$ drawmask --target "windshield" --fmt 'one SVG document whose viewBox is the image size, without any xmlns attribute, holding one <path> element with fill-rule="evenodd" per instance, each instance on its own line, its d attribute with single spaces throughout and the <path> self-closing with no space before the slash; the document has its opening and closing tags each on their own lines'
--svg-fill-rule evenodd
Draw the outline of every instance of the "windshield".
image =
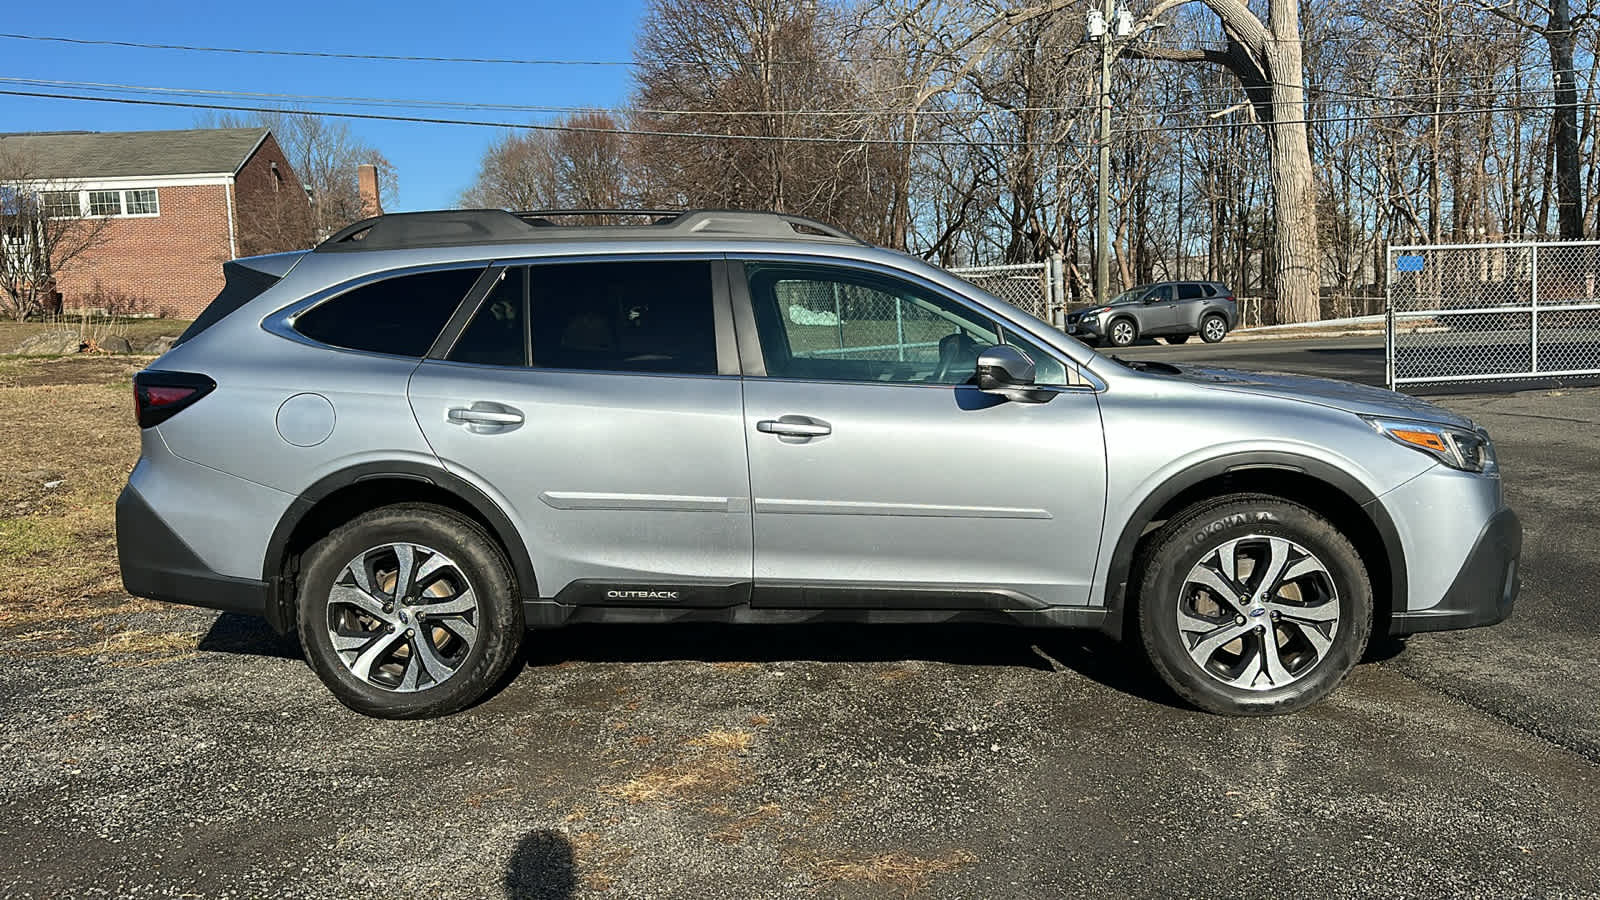
<svg viewBox="0 0 1600 900">
<path fill-rule="evenodd" d="M 1118 295 L 1111 301 L 1110 305 L 1120 305 L 1138 302 L 1150 289 L 1150 285 L 1142 285 L 1130 289 Z"/>
</svg>

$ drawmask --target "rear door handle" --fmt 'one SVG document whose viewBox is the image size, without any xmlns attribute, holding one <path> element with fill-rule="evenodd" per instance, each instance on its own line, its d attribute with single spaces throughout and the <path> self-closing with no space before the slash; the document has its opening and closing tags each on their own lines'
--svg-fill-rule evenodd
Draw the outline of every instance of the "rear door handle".
<svg viewBox="0 0 1600 900">
<path fill-rule="evenodd" d="M 759 420 L 756 426 L 758 431 L 785 437 L 807 439 L 831 434 L 831 425 L 822 421 L 803 416 L 787 415 L 774 420 Z"/>
<path fill-rule="evenodd" d="M 447 418 L 451 423 L 465 425 L 471 430 L 477 433 L 491 433 L 509 430 L 521 425 L 525 420 L 523 413 L 519 410 L 505 405 L 486 401 L 478 401 L 467 407 L 450 408 L 447 412 Z"/>
</svg>

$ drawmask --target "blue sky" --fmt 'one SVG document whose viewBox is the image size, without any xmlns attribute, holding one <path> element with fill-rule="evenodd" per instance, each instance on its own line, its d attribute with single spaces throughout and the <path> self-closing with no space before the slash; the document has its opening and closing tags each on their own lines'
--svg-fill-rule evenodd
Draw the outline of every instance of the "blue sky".
<svg viewBox="0 0 1600 900">
<path fill-rule="evenodd" d="M 610 0 L 477 4 L 391 0 L 382 4 L 280 4 L 152 3 L 123 0 L 88 0 L 71 4 L 9 4 L 0 32 L 101 40 L 427 56 L 629 60 L 644 0 Z M 0 39 L 0 76 L 261 92 L 573 106 L 624 105 L 631 87 L 628 67 L 523 66 L 312 59 L 71 45 Z M 451 206 L 474 178 L 483 149 L 502 132 L 488 128 L 352 120 L 357 135 L 383 152 L 398 167 L 399 197 L 391 212 Z M 107 131 L 195 127 L 199 113 L 194 110 L 0 96 L 0 131 L 73 130 Z M 441 117 L 535 122 L 533 114 L 442 112 Z"/>
</svg>

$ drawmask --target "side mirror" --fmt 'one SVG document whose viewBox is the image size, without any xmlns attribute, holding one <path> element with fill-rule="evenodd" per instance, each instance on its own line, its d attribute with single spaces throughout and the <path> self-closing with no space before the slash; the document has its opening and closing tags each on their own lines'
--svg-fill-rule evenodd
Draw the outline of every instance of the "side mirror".
<svg viewBox="0 0 1600 900">
<path fill-rule="evenodd" d="M 1035 364 L 1027 355 L 1017 348 L 1007 345 L 996 345 L 985 350 L 979 355 L 976 365 L 976 385 L 982 392 L 1000 395 L 1012 400 L 1035 403 L 1047 402 L 1056 394 L 1052 390 L 1035 387 Z"/>
</svg>

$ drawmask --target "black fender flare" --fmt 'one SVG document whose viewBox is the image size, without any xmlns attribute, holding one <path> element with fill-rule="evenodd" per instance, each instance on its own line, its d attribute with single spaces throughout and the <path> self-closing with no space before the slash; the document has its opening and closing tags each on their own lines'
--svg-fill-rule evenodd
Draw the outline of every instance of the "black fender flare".
<svg viewBox="0 0 1600 900">
<path fill-rule="evenodd" d="M 449 493 L 476 511 L 489 525 L 492 531 L 506 549 L 524 597 L 538 597 L 537 584 L 531 558 L 519 532 L 499 505 L 471 483 L 439 467 L 414 462 L 392 461 L 359 464 L 325 476 L 314 483 L 293 501 L 281 517 L 271 536 L 263 562 L 263 580 L 280 580 L 288 542 L 298 526 L 318 503 L 340 490 L 364 481 L 383 479 L 399 479 L 428 484 Z"/>
<path fill-rule="evenodd" d="M 1389 567 L 1390 585 L 1389 610 L 1405 610 L 1408 589 L 1403 545 L 1393 521 L 1379 499 L 1366 486 L 1343 470 L 1323 461 L 1283 451 L 1243 451 L 1205 460 L 1175 474 L 1146 495 L 1122 529 L 1112 554 L 1105 582 L 1105 605 L 1119 625 L 1126 605 L 1127 585 L 1135 551 L 1145 529 L 1161 509 L 1182 493 L 1204 482 L 1233 473 L 1272 470 L 1291 473 L 1318 481 L 1341 493 L 1359 507 L 1380 537 Z"/>
</svg>

